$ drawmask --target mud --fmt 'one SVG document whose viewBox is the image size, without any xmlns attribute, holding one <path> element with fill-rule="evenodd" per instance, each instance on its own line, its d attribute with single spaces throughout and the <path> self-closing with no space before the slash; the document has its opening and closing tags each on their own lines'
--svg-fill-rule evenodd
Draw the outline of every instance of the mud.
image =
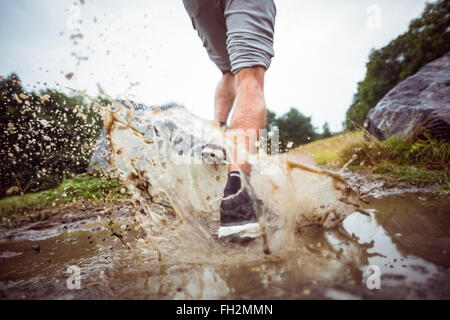
<svg viewBox="0 0 450 320">
<path fill-rule="evenodd" d="M 450 299 L 450 235 L 449 198 L 428 193 L 406 193 L 380 197 L 367 196 L 368 203 L 363 206 L 370 216 L 354 213 L 344 220 L 342 230 L 326 230 L 314 227 L 303 228 L 295 233 L 295 248 L 282 254 L 263 255 L 254 253 L 251 246 L 220 243 L 216 254 L 205 256 L 198 252 L 181 256 L 160 255 L 143 240 L 145 234 L 138 227 L 134 218 L 136 208 L 128 201 L 108 207 L 92 205 L 85 210 L 79 206 L 68 206 L 42 221 L 28 223 L 24 226 L 0 230 L 0 299 L 106 299 L 110 298 L 125 299 L 378 299 Z M 369 276 L 368 265 L 378 265 L 381 272 L 381 289 L 369 290 L 366 283 Z M 66 272 L 69 266 L 79 266 L 81 273 L 81 289 L 71 290 L 66 285 L 71 273 Z M 158 204 L 152 210 L 164 210 Z M 33 250 L 33 246 L 40 246 L 40 251 Z"/>
<path fill-rule="evenodd" d="M 425 186 L 418 186 L 411 183 L 404 182 L 400 183 L 395 183 L 382 178 L 377 178 L 369 174 L 347 170 L 347 171 L 340 172 L 341 174 L 349 184 L 358 188 L 362 197 L 367 196 L 371 196 L 380 198 L 395 194 L 396 195 L 408 193 L 436 193 L 436 186 L 431 185 Z M 449 195 L 448 191 L 443 194 Z"/>
</svg>

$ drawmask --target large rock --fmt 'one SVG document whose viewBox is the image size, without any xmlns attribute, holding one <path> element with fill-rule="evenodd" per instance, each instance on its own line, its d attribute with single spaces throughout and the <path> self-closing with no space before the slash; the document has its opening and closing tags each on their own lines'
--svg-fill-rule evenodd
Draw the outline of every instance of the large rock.
<svg viewBox="0 0 450 320">
<path fill-rule="evenodd" d="M 414 75 L 406 79 L 399 84 L 380 100 L 376 107 L 370 110 L 364 123 L 364 127 L 373 135 L 379 139 L 386 139 L 393 135 L 401 137 L 409 137 L 414 138 L 423 133 L 424 129 L 428 129 L 431 134 L 436 137 L 450 140 L 450 52 L 442 57 L 426 65 Z"/>
</svg>

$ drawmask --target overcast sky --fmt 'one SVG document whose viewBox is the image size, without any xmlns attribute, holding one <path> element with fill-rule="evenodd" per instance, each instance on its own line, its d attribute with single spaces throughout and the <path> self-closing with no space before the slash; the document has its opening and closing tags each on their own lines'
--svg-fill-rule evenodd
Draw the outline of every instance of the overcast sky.
<svg viewBox="0 0 450 320">
<path fill-rule="evenodd" d="M 83 0 L 84 4 L 77 0 L 0 0 L 0 75 L 5 76 L 15 71 L 29 88 L 54 87 L 56 83 L 97 95 L 97 83 L 113 98 L 128 98 L 148 104 L 160 104 L 173 101 L 183 104 L 196 114 L 206 118 L 212 118 L 214 88 L 221 74 L 209 59 L 188 17 L 181 0 Z M 380 48 L 407 29 L 410 20 L 419 16 L 425 5 L 426 0 L 276 0 L 277 16 L 275 35 L 275 57 L 266 76 L 266 98 L 268 108 L 281 115 L 293 106 L 312 118 L 315 126 L 320 128 L 327 120 L 333 130 L 340 130 L 348 107 L 356 90 L 357 82 L 363 79 L 368 55 L 372 47 Z M 75 34 L 82 34 L 82 38 L 69 39 Z M 68 73 L 75 74 L 71 80 L 65 78 Z M 76 23 L 79 15 L 83 23 Z"/>
</svg>

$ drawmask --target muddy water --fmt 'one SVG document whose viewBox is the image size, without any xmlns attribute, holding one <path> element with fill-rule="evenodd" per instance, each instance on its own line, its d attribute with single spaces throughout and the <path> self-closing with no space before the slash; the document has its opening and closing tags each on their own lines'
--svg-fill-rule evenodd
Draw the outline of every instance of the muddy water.
<svg viewBox="0 0 450 320">
<path fill-rule="evenodd" d="M 296 232 L 294 249 L 278 254 L 264 255 L 252 245 L 233 245 L 216 241 L 214 253 L 188 252 L 184 255 L 160 255 L 142 239 L 142 231 L 137 231 L 134 215 L 136 208 L 129 204 L 119 206 L 111 219 L 100 207 L 96 210 L 66 212 L 47 221 L 30 224 L 18 229 L 2 230 L 0 242 L 0 299 L 87 299 L 91 298 L 150 299 L 319 299 L 348 299 L 397 298 L 401 299 L 450 298 L 450 234 L 449 197 L 430 194 L 405 193 L 381 198 L 369 197 L 365 208 L 370 216 L 355 213 L 345 218 L 341 231 L 310 227 L 302 228 Z M 381 289 L 369 290 L 366 285 L 369 265 L 377 265 L 381 272 Z M 78 266 L 81 272 L 80 289 L 68 290 L 66 281 L 72 274 L 67 272 L 68 266 Z M 32 249 L 38 244 L 40 251 Z"/>
<path fill-rule="evenodd" d="M 167 109 L 150 108 L 134 109 L 119 103 L 109 109 L 105 109 L 103 115 L 110 150 L 110 162 L 123 183 L 143 210 L 135 216 L 146 235 L 147 245 L 156 247 L 161 255 L 195 260 L 200 252 L 209 262 L 220 261 L 223 254 L 230 254 L 229 249 L 216 244 L 219 215 L 219 206 L 222 199 L 228 170 L 228 164 L 236 160 L 228 155 L 239 153 L 252 167 L 249 178 L 241 182 L 253 194 L 255 210 L 259 214 L 260 227 L 257 231 L 262 237 L 247 245 L 248 253 L 244 256 L 233 249 L 234 258 L 239 257 L 246 261 L 261 259 L 260 251 L 281 253 L 293 251 L 297 246 L 294 240 L 294 229 L 314 225 L 328 229 L 340 226 L 345 217 L 359 209 L 359 193 L 338 174 L 282 157 L 273 148 L 277 143 L 276 134 L 271 135 L 271 149 L 269 155 L 265 143 L 268 132 L 261 132 L 257 152 L 250 154 L 242 151 L 246 148 L 236 148 L 233 142 L 235 131 L 222 129 L 216 123 L 199 118 L 184 108 L 177 106 Z M 201 151 L 204 145 L 213 145 L 223 148 L 227 156 L 225 162 L 211 163 L 204 161 Z M 174 208 L 173 215 L 147 207 L 149 203 L 157 202 Z M 353 257 L 345 256 L 350 263 Z M 247 133 L 241 132 L 240 138 Z"/>
</svg>

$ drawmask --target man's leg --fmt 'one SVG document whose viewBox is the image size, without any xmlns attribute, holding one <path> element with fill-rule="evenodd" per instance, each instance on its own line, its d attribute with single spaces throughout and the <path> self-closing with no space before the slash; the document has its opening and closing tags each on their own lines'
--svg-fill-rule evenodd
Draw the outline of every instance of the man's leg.
<svg viewBox="0 0 450 320">
<path fill-rule="evenodd" d="M 226 123 L 229 115 L 234 103 L 235 97 L 235 76 L 230 72 L 225 72 L 222 77 L 216 88 L 214 103 L 215 108 L 214 113 L 214 119 L 222 123 Z"/>
<path fill-rule="evenodd" d="M 243 152 L 253 154 L 256 152 L 256 144 L 259 137 L 259 130 L 264 128 L 266 119 L 266 108 L 264 96 L 264 81 L 265 69 L 260 66 L 243 68 L 236 74 L 235 86 L 237 95 L 235 107 L 232 118 L 231 125 L 231 129 L 237 133 L 236 138 L 236 142 L 240 141 L 242 144 L 236 143 L 235 149 L 239 152 Z M 234 158 L 234 163 L 230 165 L 229 172 L 242 170 L 245 174 L 249 174 L 250 170 L 250 166 L 247 162 L 239 163 L 239 159 L 235 151 Z M 239 134 L 245 135 L 239 138 Z"/>
<path fill-rule="evenodd" d="M 264 127 L 265 121 L 265 107 L 263 91 L 264 83 L 264 72 L 269 68 L 271 59 L 273 55 L 273 38 L 276 10 L 273 0 L 183 0 L 194 27 L 197 31 L 209 55 L 224 75 L 216 90 L 215 105 L 215 120 L 225 122 L 233 105 L 234 98 L 236 95 L 235 108 L 231 124 L 232 130 L 254 131 L 250 136 L 256 137 L 242 148 L 238 145 L 234 150 L 242 149 L 253 153 L 256 149 L 253 144 L 257 141 L 258 130 Z M 247 181 L 246 187 L 241 188 L 241 178 L 239 171 L 249 174 L 251 168 L 246 162 L 230 166 L 230 171 L 220 208 L 220 220 L 219 237 L 227 237 L 238 233 L 243 236 L 253 237 L 258 234 L 258 216 L 262 211 L 260 202 L 255 197 L 253 192 L 248 183 L 247 174 L 243 179 Z M 231 71 L 234 76 L 235 91 L 233 93 L 232 76 L 226 73 Z M 231 156 L 237 160 L 235 154 Z"/>
<path fill-rule="evenodd" d="M 233 73 L 229 72 L 223 72 L 223 75 L 216 88 L 214 100 L 214 118 L 221 126 L 225 127 L 231 110 L 233 106 L 235 98 L 235 77 Z M 207 163 L 222 163 L 226 158 L 226 152 L 223 147 L 212 144 L 207 144 L 202 147 L 202 153 L 203 161 Z"/>
<path fill-rule="evenodd" d="M 256 237 L 259 233 L 259 217 L 263 211 L 262 203 L 256 196 L 248 179 L 251 168 L 248 162 L 242 154 L 255 153 L 257 149 L 256 144 L 258 140 L 259 130 L 265 127 L 266 111 L 264 97 L 264 73 L 269 67 L 274 54 L 273 47 L 273 38 L 276 10 L 273 0 L 222 0 L 227 29 L 227 48 L 231 65 L 231 72 L 235 74 L 235 81 L 236 99 L 231 124 L 231 133 L 235 144 L 233 157 L 234 163 L 230 166 L 228 179 L 224 192 L 225 197 L 222 201 L 220 209 L 221 217 L 218 237 L 226 237 L 238 235 L 242 237 Z M 243 177 L 240 172 L 244 173 Z"/>
<path fill-rule="evenodd" d="M 221 204 L 221 224 L 218 232 L 219 238 L 238 235 L 245 238 L 252 238 L 256 237 L 260 234 L 259 227 L 258 218 L 262 211 L 262 206 L 260 201 L 255 197 L 254 192 L 248 185 L 242 188 L 242 179 L 239 172 L 243 172 L 246 177 L 250 173 L 251 168 L 249 163 L 245 161 L 241 162 L 241 158 L 238 153 L 252 154 L 256 152 L 256 146 L 259 130 L 263 128 L 265 124 L 266 112 L 264 97 L 264 80 L 265 68 L 260 66 L 243 68 L 237 72 L 235 81 L 236 93 L 236 100 L 231 123 L 231 137 L 235 140 L 235 144 L 232 164 L 230 165 L 228 179 L 224 192 L 224 197 L 235 196 L 223 200 Z M 248 182 L 248 178 L 243 177 Z"/>
<path fill-rule="evenodd" d="M 235 142 L 247 140 L 247 144 L 236 146 L 234 150 L 241 150 L 241 152 L 253 154 L 256 152 L 255 144 L 257 143 L 258 135 L 260 129 L 264 128 L 266 117 L 266 109 L 264 97 L 264 78 L 265 68 L 258 66 L 241 69 L 235 77 L 231 72 L 224 73 L 222 78 L 217 86 L 215 96 L 215 120 L 224 123 L 226 123 L 236 97 L 236 103 L 231 124 L 231 129 L 244 133 L 245 137 L 237 138 Z M 230 165 L 229 171 L 239 171 L 240 168 L 244 173 L 249 174 L 250 167 L 248 163 L 240 163 L 236 153 L 234 156 L 234 163 Z"/>
<path fill-rule="evenodd" d="M 227 29 L 227 48 L 231 65 L 231 72 L 235 73 L 236 100 L 232 118 L 231 127 L 237 136 L 236 143 L 234 158 L 235 162 L 230 168 L 230 172 L 237 171 L 242 171 L 247 174 L 250 172 L 250 165 L 239 157 L 239 153 L 248 152 L 252 155 L 256 150 L 256 145 L 258 138 L 259 130 L 265 127 L 266 111 L 264 97 L 264 75 L 269 66 L 274 55 L 273 42 L 276 8 L 273 0 L 222 0 Z M 245 137 L 238 137 L 244 133 Z"/>
</svg>

